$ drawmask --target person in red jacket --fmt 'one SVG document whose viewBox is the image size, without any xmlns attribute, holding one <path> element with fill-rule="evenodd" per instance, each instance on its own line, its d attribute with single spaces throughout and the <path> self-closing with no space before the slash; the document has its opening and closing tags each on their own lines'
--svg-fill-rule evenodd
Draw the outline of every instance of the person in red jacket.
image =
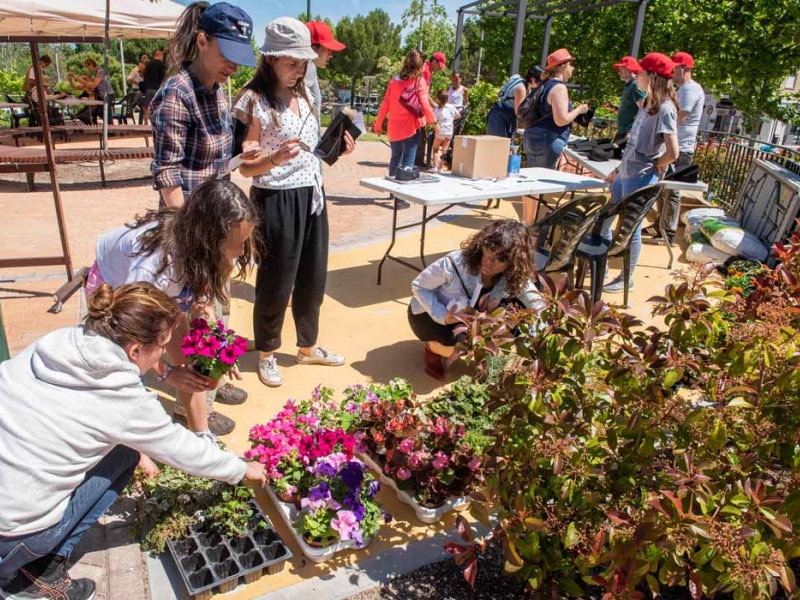
<svg viewBox="0 0 800 600">
<path fill-rule="evenodd" d="M 400 74 L 392 79 L 387 87 L 374 127 L 374 133 L 381 135 L 384 121 L 388 115 L 387 131 L 392 150 L 388 174 L 393 177 L 399 167 L 413 167 L 419 138 L 417 131 L 428 123 L 432 124 L 438 133 L 438 126 L 435 121 L 429 98 L 429 88 L 423 76 L 424 64 L 422 55 L 416 50 L 411 50 L 405 58 Z M 400 102 L 401 96 L 409 87 L 417 89 L 423 116 L 415 116 Z"/>
</svg>

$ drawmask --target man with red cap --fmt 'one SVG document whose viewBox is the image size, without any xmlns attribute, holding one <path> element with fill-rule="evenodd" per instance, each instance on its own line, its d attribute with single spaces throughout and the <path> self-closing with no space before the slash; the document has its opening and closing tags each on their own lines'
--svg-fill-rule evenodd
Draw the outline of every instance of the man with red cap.
<svg viewBox="0 0 800 600">
<path fill-rule="evenodd" d="M 332 56 L 333 52 L 340 51 L 346 48 L 346 45 L 336 40 L 328 24 L 322 21 L 313 21 L 305 23 L 311 34 L 312 47 L 317 54 L 318 58 L 308 63 L 305 78 L 306 87 L 311 91 L 314 112 L 318 120 L 320 116 L 322 97 L 317 74 L 317 67 L 326 68 L 327 64 Z"/>
<path fill-rule="evenodd" d="M 646 92 L 637 87 L 636 74 L 641 71 L 641 67 L 634 57 L 630 56 L 625 56 L 616 64 L 612 67 L 618 70 L 620 78 L 625 84 L 620 100 L 617 116 L 617 124 L 618 122 L 617 134 L 620 138 L 625 137 L 629 134 L 639 108 L 639 102 L 646 97 Z"/>
<path fill-rule="evenodd" d="M 423 77 L 430 88 L 430 82 L 432 73 L 437 72 L 446 68 L 446 57 L 444 53 L 440 52 L 434 52 L 429 58 L 424 65 Z"/>
<path fill-rule="evenodd" d="M 675 65 L 673 78 L 674 84 L 678 87 L 676 92 L 679 106 L 677 120 L 678 128 L 679 155 L 672 168 L 676 170 L 691 165 L 694 161 L 694 155 L 698 130 L 702 116 L 705 100 L 705 93 L 703 89 L 693 78 L 694 59 L 688 52 L 678 52 L 672 58 Z M 678 224 L 680 211 L 680 192 L 672 190 L 665 190 L 659 201 L 663 203 L 664 195 L 667 199 L 665 227 L 667 239 L 671 243 L 675 235 Z"/>
</svg>

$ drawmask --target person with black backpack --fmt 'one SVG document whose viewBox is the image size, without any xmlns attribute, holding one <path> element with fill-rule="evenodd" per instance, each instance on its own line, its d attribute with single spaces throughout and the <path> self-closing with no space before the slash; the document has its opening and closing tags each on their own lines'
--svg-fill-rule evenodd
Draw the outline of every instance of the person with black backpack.
<svg viewBox="0 0 800 600">
<path fill-rule="evenodd" d="M 548 55 L 545 71 L 542 78 L 542 84 L 519 105 L 517 114 L 520 126 L 525 129 L 523 140 L 527 167 L 557 168 L 559 158 L 568 141 L 572 123 L 578 116 L 587 113 L 590 109 L 586 103 L 573 109 L 566 84 L 574 70 L 574 58 L 567 49 L 562 48 Z"/>
<path fill-rule="evenodd" d="M 498 101 L 492 107 L 487 116 L 487 134 L 496 136 L 512 138 L 517 128 L 517 110 L 528 94 L 539 86 L 543 70 L 538 65 L 530 68 L 523 79 L 519 74 L 512 75 L 503 86 L 498 94 Z"/>
</svg>

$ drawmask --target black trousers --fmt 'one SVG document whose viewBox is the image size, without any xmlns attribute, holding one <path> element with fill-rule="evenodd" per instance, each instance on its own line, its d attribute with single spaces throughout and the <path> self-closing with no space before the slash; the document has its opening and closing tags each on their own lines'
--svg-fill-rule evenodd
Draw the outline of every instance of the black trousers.
<svg viewBox="0 0 800 600">
<path fill-rule="evenodd" d="M 318 341 L 320 307 L 324 298 L 327 273 L 329 237 L 327 209 L 317 216 L 311 213 L 313 187 L 307 187 L 283 190 L 268 190 L 252 186 L 250 198 L 259 209 L 261 220 L 259 231 L 261 238 L 260 257 L 256 280 L 256 296 L 253 314 L 255 345 L 258 350 L 268 352 L 276 350 L 281 347 L 281 333 L 288 302 L 291 295 L 298 347 L 313 347 Z"/>
<path fill-rule="evenodd" d="M 457 324 L 443 325 L 434 321 L 430 315 L 426 312 L 418 314 L 414 314 L 410 306 L 407 311 L 409 324 L 413 332 L 418 339 L 424 342 L 437 342 L 445 346 L 455 346 L 459 341 L 463 341 L 467 336 L 463 333 L 455 337 L 454 332 Z"/>
</svg>

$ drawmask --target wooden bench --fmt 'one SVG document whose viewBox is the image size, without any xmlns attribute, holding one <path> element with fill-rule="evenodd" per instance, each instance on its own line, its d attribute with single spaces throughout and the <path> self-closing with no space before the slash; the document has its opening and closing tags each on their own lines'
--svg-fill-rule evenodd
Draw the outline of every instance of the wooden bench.
<svg viewBox="0 0 800 600">
<path fill-rule="evenodd" d="M 98 161 L 100 165 L 101 179 L 104 188 L 106 184 L 103 165 L 105 161 L 148 159 L 152 160 L 154 153 L 152 147 L 137 148 L 79 149 L 53 149 L 55 164 Z M 33 191 L 33 178 L 35 172 L 49 172 L 45 148 L 19 147 L 0 148 L 0 173 L 26 173 L 28 178 L 28 191 Z"/>
<path fill-rule="evenodd" d="M 64 125 L 51 126 L 51 133 L 54 143 L 58 140 L 62 142 L 76 141 L 72 137 L 95 137 L 102 138 L 102 125 L 88 125 L 80 121 L 72 121 Z M 5 129 L 0 130 L 0 145 L 25 146 L 24 142 L 30 140 L 40 144 L 43 131 L 43 127 L 23 127 L 25 128 Z M 149 137 L 153 135 L 151 125 L 124 125 L 108 125 L 108 138 L 143 137 L 147 146 L 149 143 Z"/>
</svg>

